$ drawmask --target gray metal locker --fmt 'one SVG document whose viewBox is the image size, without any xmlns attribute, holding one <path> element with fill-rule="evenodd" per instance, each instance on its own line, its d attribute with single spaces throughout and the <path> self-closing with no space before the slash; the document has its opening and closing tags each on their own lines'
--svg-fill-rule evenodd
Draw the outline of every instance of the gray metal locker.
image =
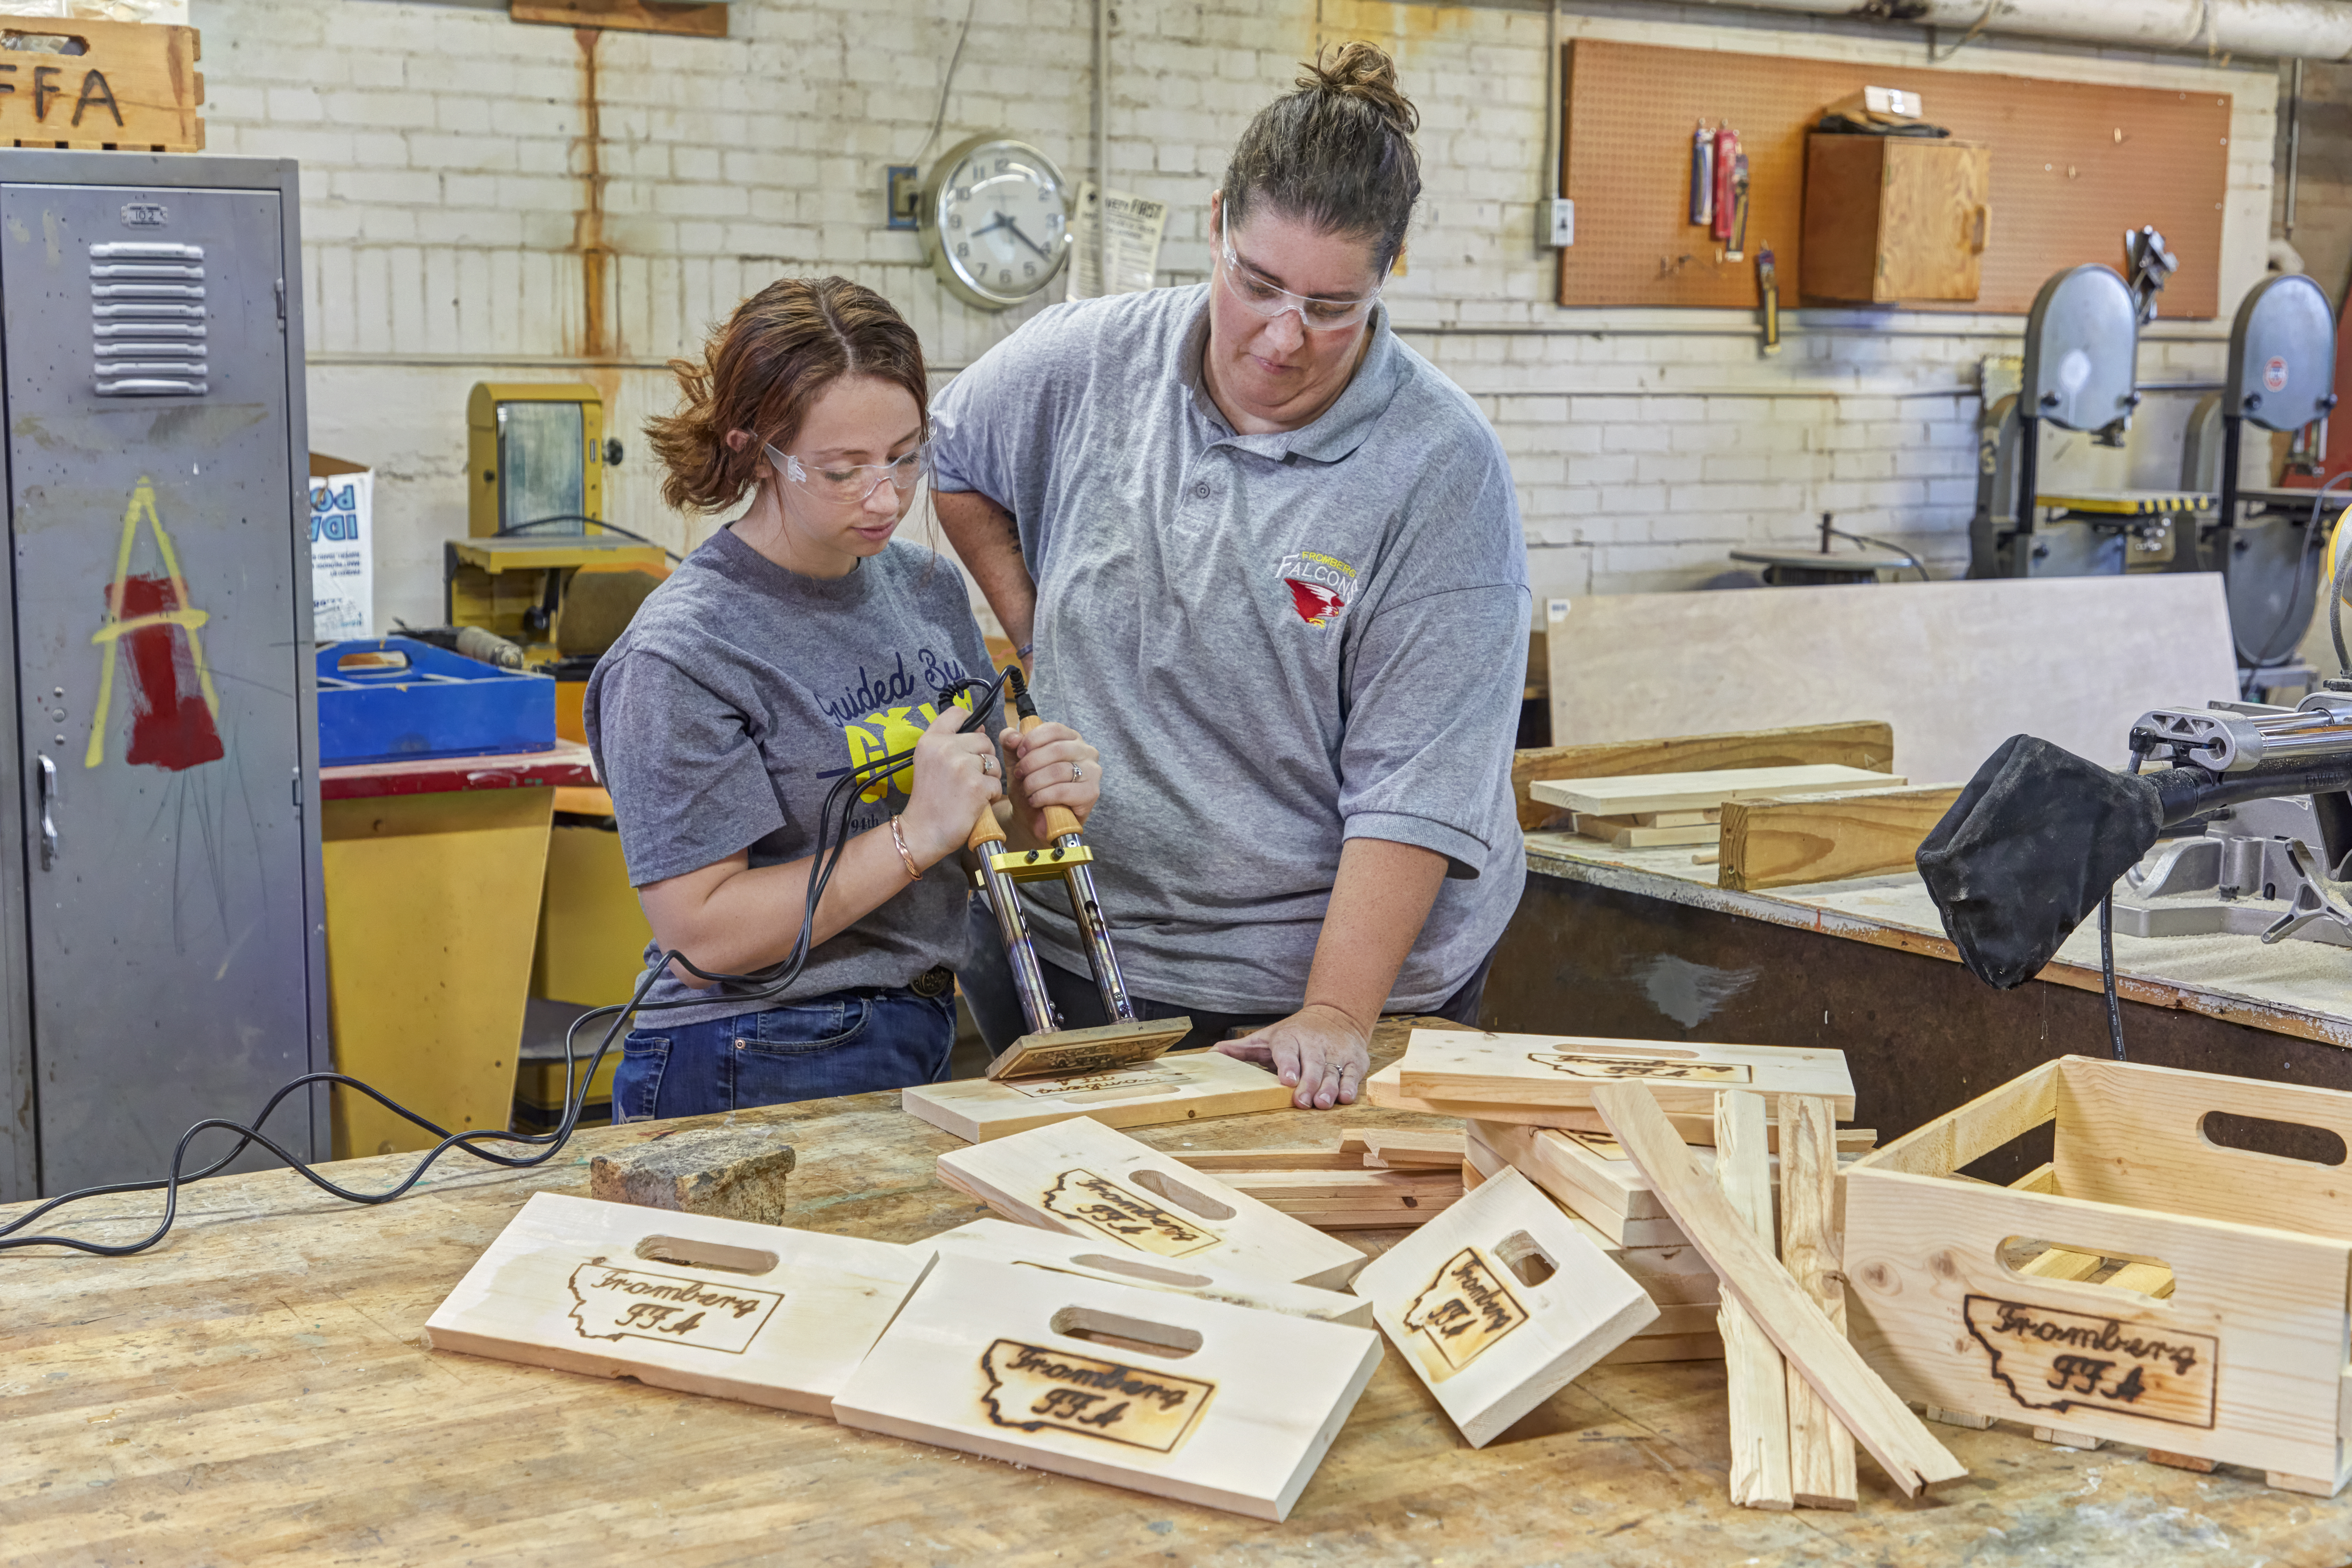
<svg viewBox="0 0 2352 1568">
<path fill-rule="evenodd" d="M 289 160 L 0 149 L 0 407 L 9 546 L 0 565 L 0 616 L 7 623 L 0 689 L 18 720 L 0 732 L 0 819 L 22 822 L 21 840 L 0 849 L 0 1199 L 163 1175 L 183 1131 L 205 1116 L 250 1121 L 278 1085 L 329 1064 L 320 847 L 297 167 Z M 329 1152 L 327 1091 L 317 1086 L 289 1098 L 266 1130 L 305 1159 Z M 229 1135 L 215 1130 L 191 1148 L 191 1167 L 226 1152 Z M 256 1147 L 236 1169 L 278 1163 Z"/>
</svg>

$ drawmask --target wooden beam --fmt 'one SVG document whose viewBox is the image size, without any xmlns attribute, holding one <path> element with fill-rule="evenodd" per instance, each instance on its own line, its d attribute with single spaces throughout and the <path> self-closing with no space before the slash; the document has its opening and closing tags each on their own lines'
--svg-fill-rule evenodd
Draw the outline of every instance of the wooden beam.
<svg viewBox="0 0 2352 1568">
<path fill-rule="evenodd" d="M 729 34 L 729 11 L 726 0 L 509 0 L 513 22 L 724 38 Z"/>
<path fill-rule="evenodd" d="M 1969 1473 L 1864 1361 L 1766 1249 L 1757 1243 L 1674 1132 L 1648 1087 L 1638 1083 L 1597 1085 L 1593 1098 L 1618 1141 L 1643 1168 L 1685 1233 L 1717 1275 L 1726 1292 L 1736 1297 L 1843 1424 L 1871 1452 L 1900 1491 L 1915 1497 L 1928 1486 Z"/>
<path fill-rule="evenodd" d="M 1771 1510 L 1793 1508 L 1787 1365 L 1737 1297 L 1727 1297 L 1718 1303 L 1717 1319 L 1726 1361 L 1730 1447 L 1729 1495 L 1734 1505 Z M 1748 1090 L 1728 1090 L 1717 1095 L 1714 1184 L 1741 1226 L 1765 1248 L 1771 1247 L 1773 1222 L 1762 1097 Z"/>
<path fill-rule="evenodd" d="M 1920 843 L 1957 800 L 1962 785 L 1938 785 L 1815 795 L 1795 799 L 1732 800 L 1725 804 L 1719 848 L 1719 887 L 1736 890 L 1751 890 L 1911 870 Z"/>
<path fill-rule="evenodd" d="M 1882 721 L 1852 721 L 1659 739 L 1559 745 L 1514 752 L 1512 785 L 1522 831 L 1539 831 L 1567 815 L 1562 808 L 1534 800 L 1528 786 L 1538 779 L 1622 776 L 1710 769 L 1838 763 L 1885 773 L 1891 771 L 1893 750 L 1892 725 Z"/>
<path fill-rule="evenodd" d="M 1780 1223 L 1782 1261 L 1801 1289 L 1822 1308 L 1832 1325 L 1843 1333 L 1845 1324 L 1841 1240 L 1836 1221 L 1836 1172 L 1833 1118 L 1827 1101 L 1812 1097 L 1784 1097 L 1781 1101 Z M 1798 1505 L 1850 1510 L 1857 1506 L 1858 1495 L 1853 1437 L 1792 1367 L 1787 1372 L 1792 1493 Z"/>
</svg>

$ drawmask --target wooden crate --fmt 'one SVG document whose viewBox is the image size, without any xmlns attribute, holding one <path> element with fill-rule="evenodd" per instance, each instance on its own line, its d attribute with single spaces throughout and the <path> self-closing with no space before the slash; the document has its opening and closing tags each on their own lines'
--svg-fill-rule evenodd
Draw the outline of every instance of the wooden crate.
<svg viewBox="0 0 2352 1568">
<path fill-rule="evenodd" d="M 79 41 L 79 52 L 58 53 L 16 48 L 0 54 L 0 143 L 26 147 L 194 153 L 205 147 L 205 124 L 197 110 L 204 101 L 204 78 L 194 66 L 201 56 L 200 33 L 194 27 L 74 19 L 0 18 L 6 37 L 62 37 Z"/>
<path fill-rule="evenodd" d="M 1903 1396 L 1979 1424 L 1989 1417 L 2266 1471 L 2272 1485 L 2331 1497 L 2351 1478 L 2352 1386 L 2346 1363 L 2352 1350 L 2352 1190 L 2341 1167 L 2216 1143 L 2210 1116 L 2249 1119 L 2352 1135 L 2352 1094 L 2069 1056 L 2042 1066 L 1853 1164 L 1845 1173 L 1845 1268 L 1851 1337 L 1871 1364 Z M 2054 1121 L 2053 1161 L 2007 1189 L 1954 1176 L 1958 1170 L 2032 1130 Z M 2049 1268 L 2052 1255 L 2099 1258 L 2090 1269 Z"/>
<path fill-rule="evenodd" d="M 1814 134 L 1809 139 L 1803 214 L 1803 296 L 1808 300 L 1873 303 L 1975 300 L 1979 296 L 1982 258 L 1990 229 L 1990 148 L 1958 141 L 1843 134 Z"/>
</svg>

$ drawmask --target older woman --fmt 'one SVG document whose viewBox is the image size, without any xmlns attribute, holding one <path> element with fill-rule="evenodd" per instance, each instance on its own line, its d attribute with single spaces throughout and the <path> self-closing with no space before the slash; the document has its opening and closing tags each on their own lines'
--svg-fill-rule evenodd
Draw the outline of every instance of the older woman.
<svg viewBox="0 0 2352 1568">
<path fill-rule="evenodd" d="M 1274 1066 L 1303 1108 L 1352 1100 L 1367 1068 L 1370 1030 L 1383 1011 L 1433 1012 L 1474 1024 L 1488 963 L 1525 879 L 1507 775 L 1530 607 L 1512 477 L 1496 436 L 1467 396 L 1392 334 L 1378 296 L 1398 257 L 1420 186 L 1413 111 L 1380 49 L 1353 43 L 1257 115 L 1241 139 L 1210 212 L 1214 273 L 1209 284 L 1073 303 L 1042 312 L 955 380 L 936 405 L 938 515 L 1010 636 L 1034 654 L 1038 706 L 1088 736 L 1118 777 L 1089 823 L 1099 888 L 1139 1017 L 1191 1015 L 1198 1040 Z M 1066 1027 L 1102 1021 L 1072 922 L 1041 909 L 1035 935 Z"/>
</svg>

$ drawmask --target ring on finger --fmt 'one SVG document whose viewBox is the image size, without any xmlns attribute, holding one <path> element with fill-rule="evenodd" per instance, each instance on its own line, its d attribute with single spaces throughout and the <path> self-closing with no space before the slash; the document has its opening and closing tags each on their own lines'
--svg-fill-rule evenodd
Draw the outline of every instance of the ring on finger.
<svg viewBox="0 0 2352 1568">
<path fill-rule="evenodd" d="M 1084 776 L 1082 765 L 1076 762 L 1072 762 L 1073 782 L 1083 782 Z"/>
</svg>

